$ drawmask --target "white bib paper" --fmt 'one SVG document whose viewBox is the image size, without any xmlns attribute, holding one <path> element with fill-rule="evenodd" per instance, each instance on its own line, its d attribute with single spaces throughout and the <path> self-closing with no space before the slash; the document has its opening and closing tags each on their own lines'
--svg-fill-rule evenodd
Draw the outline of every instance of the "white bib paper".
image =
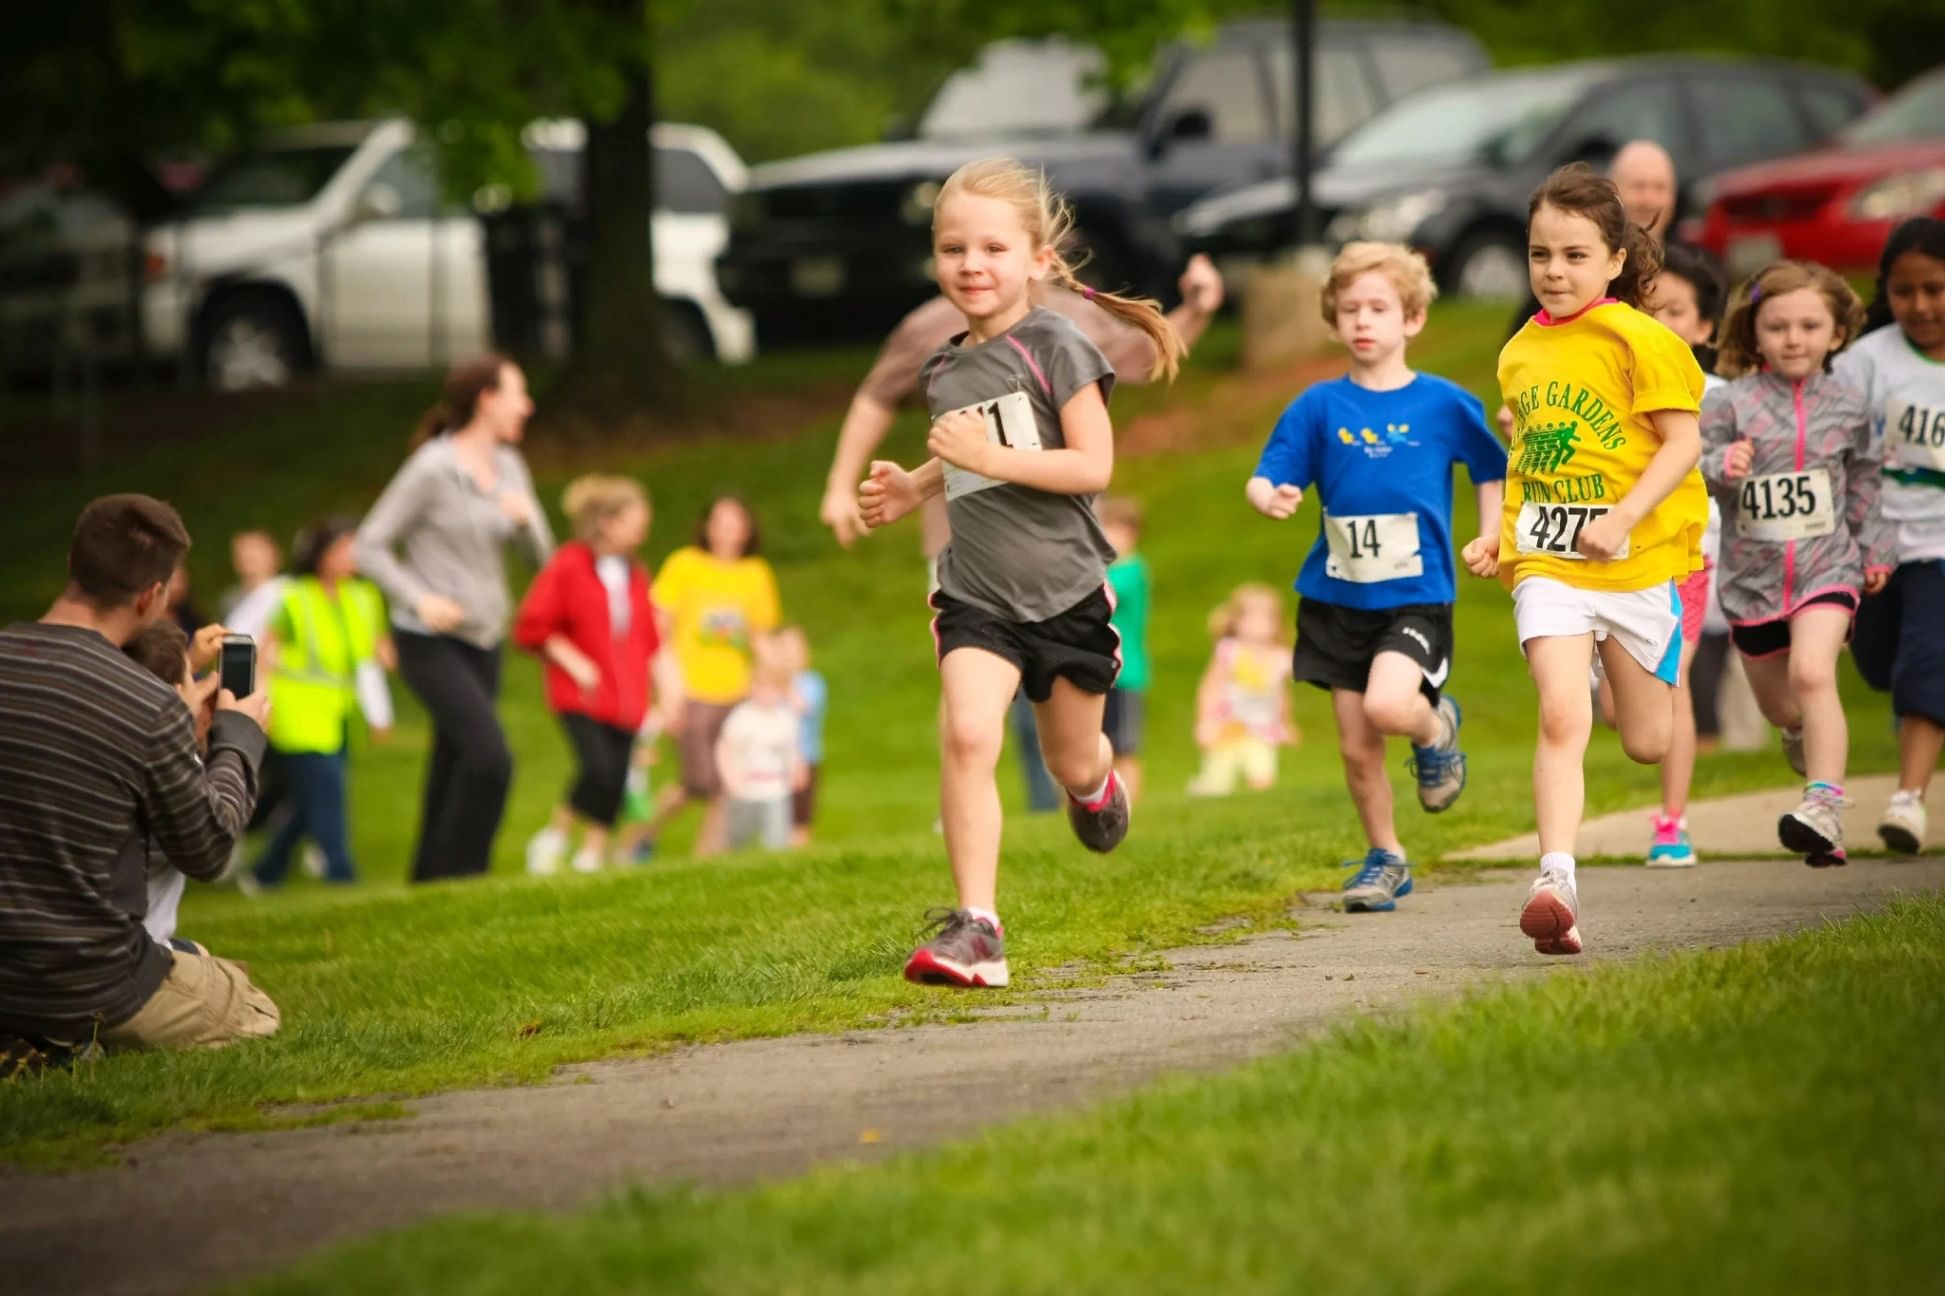
<svg viewBox="0 0 1945 1296">
<path fill-rule="evenodd" d="M 1324 532 L 1329 552 L 1325 571 L 1329 577 L 1354 583 L 1374 583 L 1422 575 L 1424 568 L 1416 513 L 1344 516 L 1324 515 Z"/>
<path fill-rule="evenodd" d="M 1932 409 L 1895 399 L 1888 406 L 1884 430 L 1884 446 L 1887 460 L 1899 467 L 1945 471 L 1945 409 Z"/>
<path fill-rule="evenodd" d="M 1802 471 L 1756 475 L 1744 479 L 1737 490 L 1737 531 L 1745 538 L 1765 542 L 1778 543 L 1832 534 L 1837 526 L 1838 519 L 1827 470 L 1819 468 Z"/>
<path fill-rule="evenodd" d="M 981 402 L 942 414 L 940 418 L 966 411 L 976 412 L 984 418 L 988 443 L 1017 449 L 1037 451 L 1042 450 L 1037 423 L 1028 394 L 1017 391 L 993 400 Z M 943 468 L 946 498 L 950 500 L 1003 484 L 999 481 L 946 464 Z"/>
<path fill-rule="evenodd" d="M 1516 547 L 1520 554 L 1542 554 L 1567 560 L 1586 561 L 1586 556 L 1577 550 L 1576 543 L 1587 524 L 1611 511 L 1609 506 L 1569 505 L 1528 502 L 1521 507 L 1516 522 Z M 1628 558 L 1631 548 L 1631 537 L 1613 557 L 1612 562 Z"/>
</svg>

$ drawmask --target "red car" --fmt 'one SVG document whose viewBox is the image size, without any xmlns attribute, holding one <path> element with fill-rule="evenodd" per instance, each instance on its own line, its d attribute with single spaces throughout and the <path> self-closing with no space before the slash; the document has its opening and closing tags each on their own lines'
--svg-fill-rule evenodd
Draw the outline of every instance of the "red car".
<svg viewBox="0 0 1945 1296">
<path fill-rule="evenodd" d="M 1684 223 L 1683 236 L 1722 257 L 1736 279 L 1779 257 L 1809 260 L 1847 271 L 1874 269 L 1889 234 L 1902 220 L 1919 215 L 1945 216 L 1945 66 L 1919 77 L 1813 152 L 1733 170 L 1714 179 L 1704 217 Z"/>
</svg>

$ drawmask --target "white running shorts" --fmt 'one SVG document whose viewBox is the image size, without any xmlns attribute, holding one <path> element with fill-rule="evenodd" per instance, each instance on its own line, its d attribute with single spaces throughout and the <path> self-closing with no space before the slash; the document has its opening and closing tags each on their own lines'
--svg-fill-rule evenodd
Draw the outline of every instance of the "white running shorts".
<svg viewBox="0 0 1945 1296">
<path fill-rule="evenodd" d="M 1681 602 L 1675 582 L 1640 591 L 1616 592 L 1581 589 L 1548 577 L 1532 576 L 1519 582 L 1514 591 L 1515 618 L 1522 651 L 1529 640 L 1540 637 L 1592 634 L 1597 643 L 1613 637 L 1642 668 L 1672 686 L 1677 682 L 1681 653 Z"/>
</svg>

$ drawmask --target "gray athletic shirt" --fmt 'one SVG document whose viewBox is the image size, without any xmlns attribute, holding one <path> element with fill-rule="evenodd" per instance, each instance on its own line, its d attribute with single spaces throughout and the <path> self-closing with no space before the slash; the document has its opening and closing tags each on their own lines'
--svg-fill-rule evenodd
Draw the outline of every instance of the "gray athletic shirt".
<svg viewBox="0 0 1945 1296">
<path fill-rule="evenodd" d="M 1009 482 L 948 500 L 952 539 L 937 563 L 940 589 L 949 596 L 1015 622 L 1043 621 L 1072 607 L 1104 584 L 1106 567 L 1117 557 L 1094 513 L 1095 496 L 1049 493 Z M 968 346 L 963 333 L 926 360 L 921 381 L 932 416 L 1021 392 L 1027 397 L 1042 449 L 1066 448 L 1059 413 L 1068 400 L 1090 383 L 1099 382 L 1105 401 L 1114 383 L 1114 371 L 1103 354 L 1069 319 L 1038 306 L 1009 332 L 983 343 Z"/>
</svg>

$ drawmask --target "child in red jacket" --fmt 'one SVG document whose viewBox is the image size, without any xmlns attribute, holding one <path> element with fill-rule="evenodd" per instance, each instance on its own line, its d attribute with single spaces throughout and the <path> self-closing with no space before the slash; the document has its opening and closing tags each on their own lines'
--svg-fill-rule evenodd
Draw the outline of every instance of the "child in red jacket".
<svg viewBox="0 0 1945 1296">
<path fill-rule="evenodd" d="M 582 841 L 570 864 L 578 872 L 596 872 L 602 867 L 610 833 L 623 799 L 633 744 L 646 722 L 655 726 L 680 699 L 670 660 L 661 650 L 665 637 L 650 599 L 647 571 L 635 555 L 648 536 L 651 518 L 648 496 L 639 482 L 620 476 L 586 475 L 569 484 L 563 504 L 577 538 L 556 550 L 523 599 L 511 631 L 515 643 L 545 660 L 548 706 L 560 717 L 580 767 L 564 802 L 527 847 L 527 868 L 533 874 L 553 874 L 568 851 L 570 831 L 578 820 Z"/>
</svg>

